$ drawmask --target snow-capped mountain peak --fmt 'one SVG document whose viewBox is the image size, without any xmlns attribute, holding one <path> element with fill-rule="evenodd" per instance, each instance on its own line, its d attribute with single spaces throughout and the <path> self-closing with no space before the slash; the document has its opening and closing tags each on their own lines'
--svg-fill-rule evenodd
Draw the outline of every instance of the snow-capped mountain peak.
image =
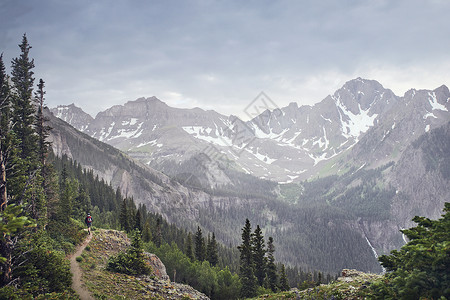
<svg viewBox="0 0 450 300">
<path fill-rule="evenodd" d="M 313 106 L 298 106 L 296 102 L 275 110 L 266 110 L 252 120 L 245 122 L 234 116 L 225 116 L 213 111 L 205 111 L 199 108 L 189 109 L 180 109 L 171 107 L 155 97 L 142 98 L 112 107 L 98 114 L 95 119 L 89 119 L 82 123 L 88 127 L 76 127 L 94 137 L 127 152 L 132 156 L 152 166 L 157 166 L 168 173 L 177 172 L 167 167 L 169 162 L 180 164 L 191 159 L 201 152 L 212 158 L 220 158 L 233 164 L 235 168 L 256 176 L 283 182 L 304 179 L 316 174 L 329 161 L 350 150 L 355 153 L 370 153 L 375 147 L 367 141 L 366 135 L 379 134 L 375 139 L 382 143 L 398 143 L 403 139 L 397 131 L 412 137 L 418 132 L 425 132 L 449 120 L 450 94 L 447 87 L 443 86 L 433 91 L 409 90 L 404 97 L 399 97 L 376 81 L 357 78 L 344 84 L 342 88 Z M 69 112 L 76 110 L 73 106 L 66 110 L 59 106 L 53 113 L 75 126 L 74 119 Z M 414 132 L 405 132 L 406 122 L 414 122 Z M 385 153 L 383 161 L 390 158 L 389 153 Z M 415 115 L 421 115 L 421 120 L 414 119 Z"/>
</svg>

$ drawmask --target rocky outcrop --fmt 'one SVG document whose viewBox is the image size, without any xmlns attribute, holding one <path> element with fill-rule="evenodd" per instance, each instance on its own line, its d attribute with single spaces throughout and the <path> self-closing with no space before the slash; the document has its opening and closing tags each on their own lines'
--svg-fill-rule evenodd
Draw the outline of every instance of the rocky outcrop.
<svg viewBox="0 0 450 300">
<path fill-rule="evenodd" d="M 376 274 L 365 273 L 354 269 L 344 269 L 341 271 L 341 275 L 342 276 L 338 277 L 337 281 L 347 282 L 351 282 L 360 281 L 360 282 L 367 281 L 372 281 L 376 279 L 380 278 L 380 275 Z"/>
<path fill-rule="evenodd" d="M 159 296 L 164 298 L 162 299 L 189 299 L 206 300 L 210 298 L 188 285 L 172 282 L 165 280 L 155 280 L 148 276 L 144 276 L 135 279 L 145 287 L 146 292 L 150 293 L 154 296 Z"/>
<path fill-rule="evenodd" d="M 290 290 L 290 294 L 296 297 L 283 297 L 283 299 L 345 299 L 350 300 L 367 299 L 369 287 L 373 282 L 381 278 L 381 275 L 361 272 L 353 269 L 343 269 L 340 276 L 336 281 L 329 284 L 321 284 L 320 286 L 300 291 L 296 288 Z"/>
<path fill-rule="evenodd" d="M 152 274 L 158 278 L 159 280 L 166 281 L 170 281 L 170 279 L 168 275 L 167 274 L 165 266 L 159 258 L 154 254 L 146 252 L 144 252 L 144 255 L 152 268 Z"/>
</svg>

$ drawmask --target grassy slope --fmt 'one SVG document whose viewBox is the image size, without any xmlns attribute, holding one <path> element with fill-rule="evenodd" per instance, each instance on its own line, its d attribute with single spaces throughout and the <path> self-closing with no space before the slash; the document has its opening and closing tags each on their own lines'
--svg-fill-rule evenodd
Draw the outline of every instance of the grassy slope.
<svg viewBox="0 0 450 300">
<path fill-rule="evenodd" d="M 80 264 L 83 274 L 83 281 L 92 294 L 97 299 L 189 299 L 203 295 L 188 286 L 159 280 L 153 276 L 142 276 L 138 277 L 107 271 L 106 268 L 108 257 L 126 249 L 129 244 L 129 240 L 123 232 L 111 230 L 95 230 L 92 241 L 82 254 L 83 259 Z"/>
</svg>

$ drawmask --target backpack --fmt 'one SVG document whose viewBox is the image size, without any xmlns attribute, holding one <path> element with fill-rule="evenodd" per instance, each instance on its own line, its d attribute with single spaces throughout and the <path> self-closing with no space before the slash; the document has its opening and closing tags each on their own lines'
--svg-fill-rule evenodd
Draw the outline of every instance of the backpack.
<svg viewBox="0 0 450 300">
<path fill-rule="evenodd" d="M 90 223 L 92 222 L 92 217 L 90 216 L 87 217 L 87 222 Z"/>
</svg>

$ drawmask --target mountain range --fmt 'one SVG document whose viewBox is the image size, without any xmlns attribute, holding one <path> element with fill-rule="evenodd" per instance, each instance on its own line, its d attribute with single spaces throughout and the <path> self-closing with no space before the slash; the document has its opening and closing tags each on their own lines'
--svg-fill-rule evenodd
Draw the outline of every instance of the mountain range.
<svg viewBox="0 0 450 300">
<path fill-rule="evenodd" d="M 343 87 L 313 106 L 298 106 L 295 102 L 280 108 L 263 93 L 245 109 L 257 111 L 249 121 L 198 108 L 184 109 L 170 107 L 156 97 L 142 98 L 109 108 L 93 118 L 74 105 L 59 106 L 50 111 L 62 121 L 50 116 L 54 153 L 67 154 L 127 194 L 133 195 L 136 201 L 161 214 L 172 222 L 194 228 L 198 224 L 215 234 L 223 242 L 233 244 L 239 241 L 239 226 L 247 216 L 261 225 L 266 234 L 273 234 L 279 245 L 278 258 L 291 264 L 331 271 L 346 267 L 354 267 L 366 271 L 380 271 L 374 256 L 401 246 L 404 241 L 399 230 L 411 225 L 410 219 L 417 214 L 437 219 L 445 201 L 449 199 L 450 163 L 450 91 L 445 85 L 432 90 L 410 90 L 400 97 L 376 81 L 357 78 L 346 83 Z"/>
</svg>

